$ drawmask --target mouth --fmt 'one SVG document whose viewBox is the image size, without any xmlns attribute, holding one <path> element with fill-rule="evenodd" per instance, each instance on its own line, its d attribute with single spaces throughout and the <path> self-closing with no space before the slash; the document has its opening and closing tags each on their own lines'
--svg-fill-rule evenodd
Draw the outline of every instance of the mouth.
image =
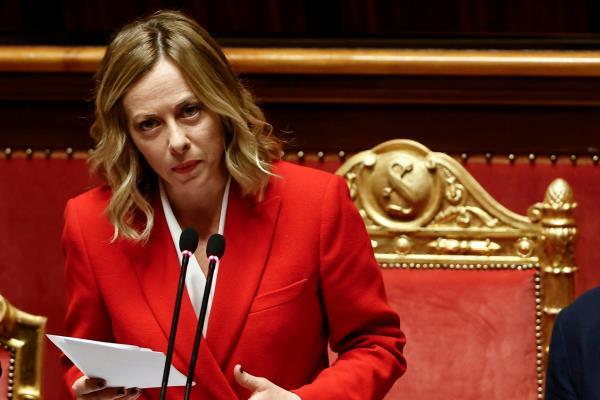
<svg viewBox="0 0 600 400">
<path fill-rule="evenodd" d="M 200 162 L 201 161 L 196 160 L 192 160 L 177 165 L 177 166 L 173 167 L 172 170 L 173 171 L 180 174 L 186 174 L 192 171 Z"/>
</svg>

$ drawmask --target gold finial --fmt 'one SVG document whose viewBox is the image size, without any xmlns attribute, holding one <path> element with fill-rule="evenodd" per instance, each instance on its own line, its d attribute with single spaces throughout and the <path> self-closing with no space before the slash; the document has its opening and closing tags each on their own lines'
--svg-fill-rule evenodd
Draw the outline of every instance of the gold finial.
<svg viewBox="0 0 600 400">
<path fill-rule="evenodd" d="M 546 192 L 544 202 L 545 208 L 550 208 L 554 210 L 563 210 L 565 211 L 574 209 L 577 205 L 574 199 L 573 191 L 569 185 L 564 179 L 558 178 L 553 181 L 549 186 Z"/>
</svg>

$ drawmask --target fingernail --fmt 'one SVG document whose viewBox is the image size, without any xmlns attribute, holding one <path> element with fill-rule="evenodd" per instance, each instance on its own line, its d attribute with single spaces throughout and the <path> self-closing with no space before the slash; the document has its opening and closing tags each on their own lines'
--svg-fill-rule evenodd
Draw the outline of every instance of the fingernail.
<svg viewBox="0 0 600 400">
<path fill-rule="evenodd" d="M 240 373 L 244 373 L 244 370 L 242 366 L 240 364 Z"/>
<path fill-rule="evenodd" d="M 117 390 L 117 395 L 125 395 L 126 393 L 126 392 L 125 388 L 120 388 L 118 389 Z"/>
</svg>

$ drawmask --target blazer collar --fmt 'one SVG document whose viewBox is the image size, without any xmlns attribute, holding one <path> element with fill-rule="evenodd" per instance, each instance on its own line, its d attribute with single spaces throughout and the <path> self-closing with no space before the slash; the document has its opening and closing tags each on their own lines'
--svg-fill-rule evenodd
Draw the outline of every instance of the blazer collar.
<svg viewBox="0 0 600 400">
<path fill-rule="evenodd" d="M 267 193 L 262 200 L 248 196 L 242 197 L 240 187 L 232 182 L 225 226 L 226 250 L 219 266 L 219 272 L 207 333 L 207 341 L 221 368 L 225 367 L 242 329 L 261 280 L 269 253 L 274 231 L 279 214 L 281 198 Z"/>
<path fill-rule="evenodd" d="M 195 378 L 196 382 L 204 381 L 200 386 L 213 391 L 209 397 L 227 399 L 236 397 L 222 372 L 226 365 L 242 329 L 263 274 L 280 208 L 280 197 L 266 195 L 263 200 L 248 196 L 242 197 L 238 183 L 232 182 L 229 195 L 225 226 L 226 251 L 220 263 L 212 307 L 208 323 L 207 339 L 201 343 Z M 134 262 L 137 275 L 147 302 L 161 329 L 163 349 L 156 349 L 166 351 L 180 271 L 180 263 L 162 209 L 160 199 L 157 195 L 153 202 L 155 217 L 153 232 L 147 244 L 138 255 L 139 262 Z M 173 362 L 181 372 L 187 373 L 197 324 L 197 319 L 186 289 L 182 302 Z M 206 386 L 207 376 L 214 384 Z M 226 375 L 232 375 L 227 370 Z"/>
<path fill-rule="evenodd" d="M 180 272 L 180 263 L 165 219 L 158 195 L 153 204 L 155 212 L 154 228 L 148 243 L 144 246 L 137 246 L 141 249 L 138 260 L 134 260 L 135 269 L 146 301 L 160 328 L 162 335 L 149 340 L 155 344 L 152 348 L 166 353 Z M 238 399 L 222 372 L 209 347 L 204 342 L 200 347 L 194 380 L 197 384 L 192 398 L 200 398 Z M 198 320 L 193 309 L 187 290 L 185 289 L 182 301 L 173 357 L 173 364 L 181 373 L 186 374 L 189 366 L 196 328 Z"/>
</svg>

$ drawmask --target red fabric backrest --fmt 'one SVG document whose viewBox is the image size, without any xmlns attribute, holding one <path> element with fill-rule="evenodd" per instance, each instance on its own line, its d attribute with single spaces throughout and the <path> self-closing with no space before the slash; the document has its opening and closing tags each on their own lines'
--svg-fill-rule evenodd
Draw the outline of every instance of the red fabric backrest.
<svg viewBox="0 0 600 400">
<path fill-rule="evenodd" d="M 60 244 L 63 222 L 63 212 L 67 199 L 81 193 L 90 186 L 86 162 L 80 159 L 35 159 L 16 158 L 0 160 L 0 235 L 0 292 L 17 308 L 34 314 L 48 317 L 47 332 L 57 334 L 63 334 L 63 323 L 65 308 L 63 269 L 64 261 Z M 61 400 L 67 398 L 64 387 L 61 368 L 58 361 L 59 352 L 55 347 L 47 342 L 45 355 L 43 388 L 46 400 Z"/>
<path fill-rule="evenodd" d="M 535 325 L 535 270 L 509 270 L 411 269 L 387 268 L 383 271 L 389 302 L 401 317 L 401 326 L 407 337 L 405 352 L 408 362 L 407 372 L 393 387 L 386 399 L 450 399 L 473 400 L 535 399 L 537 391 Z"/>
</svg>

